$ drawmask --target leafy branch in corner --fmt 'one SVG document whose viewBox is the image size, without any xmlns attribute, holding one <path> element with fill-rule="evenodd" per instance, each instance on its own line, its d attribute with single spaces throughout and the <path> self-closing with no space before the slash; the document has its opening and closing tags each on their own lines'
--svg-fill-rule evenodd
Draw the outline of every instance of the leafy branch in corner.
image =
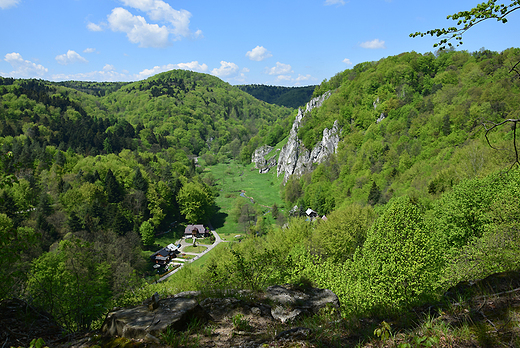
<svg viewBox="0 0 520 348">
<path fill-rule="evenodd" d="M 453 47 L 453 44 L 449 41 L 453 40 L 457 42 L 456 46 L 463 45 L 462 38 L 464 33 L 474 26 L 488 19 L 494 19 L 502 23 L 507 23 L 507 16 L 516 10 L 520 9 L 520 0 L 510 0 L 510 4 L 497 4 L 497 0 L 491 0 L 480 4 L 468 11 L 462 11 L 446 17 L 450 19 L 457 21 L 457 25 L 452 27 L 429 30 L 425 32 L 410 33 L 411 38 L 428 36 L 441 38 L 439 42 L 435 43 L 433 47 L 443 50 L 447 47 Z"/>
</svg>

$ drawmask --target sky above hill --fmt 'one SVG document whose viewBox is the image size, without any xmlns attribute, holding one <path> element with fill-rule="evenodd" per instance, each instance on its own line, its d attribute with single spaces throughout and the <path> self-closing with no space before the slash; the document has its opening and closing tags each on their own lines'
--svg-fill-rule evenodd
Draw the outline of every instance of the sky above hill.
<svg viewBox="0 0 520 348">
<path fill-rule="evenodd" d="M 0 77 L 37 78 L 54 81 L 70 80 L 93 81 L 136 81 L 170 69 L 185 69 L 212 74 L 232 84 L 261 84 L 291 86 L 302 86 L 316 84 L 360 63 L 379 59 L 404 52 L 415 51 L 420 53 L 433 52 L 435 40 L 431 37 L 410 38 L 409 33 L 455 25 L 445 16 L 464 10 L 468 10 L 484 0 L 413 0 L 271 0 L 253 1 L 219 0 L 0 0 Z M 464 35 L 464 45 L 459 48 L 472 52 L 484 47 L 498 52 L 510 47 L 519 47 L 520 11 L 511 13 L 507 24 L 486 21 L 473 28 Z"/>
</svg>

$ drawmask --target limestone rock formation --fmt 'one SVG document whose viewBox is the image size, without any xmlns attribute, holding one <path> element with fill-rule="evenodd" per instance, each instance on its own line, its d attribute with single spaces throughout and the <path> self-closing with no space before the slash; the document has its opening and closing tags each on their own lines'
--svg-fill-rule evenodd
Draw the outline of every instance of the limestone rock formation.
<svg viewBox="0 0 520 348">
<path fill-rule="evenodd" d="M 274 147 L 272 147 L 268 145 L 263 145 L 255 150 L 252 155 L 252 160 L 251 158 L 252 163 L 255 163 L 255 168 L 259 169 L 260 168 L 264 166 L 267 161 L 265 160 L 265 156 L 271 152 L 273 148 Z"/>
<path fill-rule="evenodd" d="M 284 174 L 284 184 L 291 175 L 300 176 L 306 172 L 311 170 L 312 164 L 323 162 L 328 156 L 336 151 L 339 141 L 340 131 L 336 120 L 331 130 L 324 128 L 322 140 L 310 151 L 304 147 L 302 141 L 298 138 L 297 134 L 303 119 L 307 113 L 313 109 L 321 106 L 325 100 L 330 97 L 331 93 L 330 91 L 321 96 L 313 99 L 307 104 L 305 110 L 299 109 L 291 130 L 287 144 L 281 150 L 278 160 L 277 171 L 277 176 Z"/>
<path fill-rule="evenodd" d="M 306 149 L 297 134 L 303 119 L 305 115 L 315 108 L 321 107 L 324 101 L 328 99 L 332 93 L 329 91 L 321 96 L 313 99 L 306 105 L 305 109 L 300 108 L 291 129 L 287 144 L 281 150 L 279 154 L 266 159 L 267 155 L 272 152 L 273 146 L 264 145 L 256 149 L 252 155 L 251 159 L 260 173 L 267 173 L 273 167 L 277 166 L 277 175 L 284 174 L 284 178 L 283 182 L 285 183 L 290 175 L 300 176 L 312 168 L 312 164 L 323 162 L 328 156 L 336 151 L 339 141 L 340 132 L 337 120 L 329 131 L 326 127 L 323 132 L 322 140 L 317 143 L 315 147 L 311 150 Z"/>
<path fill-rule="evenodd" d="M 268 145 L 263 145 L 254 151 L 252 155 L 252 162 L 255 163 L 255 169 L 259 169 L 259 173 L 263 174 L 269 172 L 269 170 L 277 165 L 277 160 L 276 155 L 268 159 L 265 158 L 274 148 Z"/>
</svg>

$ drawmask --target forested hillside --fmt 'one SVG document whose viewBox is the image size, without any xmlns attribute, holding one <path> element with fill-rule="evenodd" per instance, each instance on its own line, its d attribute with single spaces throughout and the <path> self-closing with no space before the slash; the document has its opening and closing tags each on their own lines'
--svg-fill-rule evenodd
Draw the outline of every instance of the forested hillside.
<svg viewBox="0 0 520 348">
<path fill-rule="evenodd" d="M 204 179 L 196 165 L 196 157 L 202 156 L 206 163 L 226 162 L 233 158 L 249 160 L 251 148 L 260 143 L 275 124 L 279 130 L 287 124 L 293 110 L 262 102 L 212 76 L 183 71 L 170 71 L 136 83 L 96 83 L 72 81 L 56 83 L 40 80 L 18 80 L 0 77 L 0 142 L 2 147 L 0 187 L 1 274 L 4 280 L 0 288 L 0 298 L 22 296 L 22 291 L 37 304 L 51 311 L 63 326 L 72 331 L 87 328 L 102 314 L 109 303 L 142 283 L 150 268 L 141 251 L 153 246 L 155 234 L 169 229 L 173 222 L 206 223 L 214 210 L 214 198 L 218 194 L 211 179 Z M 66 266 L 74 259 L 75 268 L 71 269 Z"/>
<path fill-rule="evenodd" d="M 344 71 L 326 81 L 316 89 L 315 96 L 330 90 L 335 91 L 323 106 L 304 118 L 304 124 L 298 132 L 306 148 L 312 148 L 320 138 L 324 128 L 331 128 L 336 119 L 340 125 L 343 139 L 335 156 L 304 178 L 295 178 L 285 186 L 285 196 L 288 203 L 312 207 L 324 215 L 343 205 L 353 203 L 376 205 L 388 202 L 392 197 L 407 194 L 427 202 L 460 181 L 485 175 L 496 169 L 506 167 L 514 162 L 510 124 L 499 127 L 489 134 L 490 142 L 498 151 L 491 149 L 484 139 L 484 122 L 496 122 L 509 118 L 517 119 L 520 102 L 519 78 L 509 70 L 520 58 L 520 49 L 510 49 L 500 53 L 483 50 L 472 53 L 455 51 L 421 55 L 413 52 L 386 58 L 376 62 L 366 62 Z"/>
<path fill-rule="evenodd" d="M 478 52 L 452 51 L 434 54 L 406 53 L 346 69 L 314 89 L 314 97 L 331 90 L 331 97 L 305 117 L 298 135 L 309 150 L 319 141 L 324 128 L 338 121 L 342 136 L 336 153 L 300 177 L 294 177 L 278 188 L 268 173 L 262 190 L 280 193 L 286 205 L 257 207 L 237 187 L 245 171 L 252 171 L 251 153 L 262 144 L 283 146 L 297 111 L 263 102 L 213 76 L 176 70 L 129 84 L 0 79 L 1 164 L 0 211 L 0 298 L 19 296 L 49 311 L 68 332 L 97 328 L 109 307 L 139 303 L 156 291 L 166 296 L 181 290 L 228 290 L 232 288 L 259 290 L 270 284 L 292 283 L 304 288 L 311 284 L 333 290 L 339 296 L 345 321 L 365 315 L 397 315 L 417 305 L 426 307 L 452 285 L 502 271 L 517 270 L 520 259 L 519 224 L 520 174 L 515 164 L 514 133 L 509 123 L 494 129 L 486 142 L 484 125 L 518 117 L 520 102 L 520 80 L 510 69 L 520 58 L 520 49 L 512 48 L 499 53 L 483 50 Z M 244 237 L 240 243 L 229 243 L 211 252 L 203 267 L 187 266 L 164 283 L 154 284 L 143 252 L 151 248 L 157 233 L 169 230 L 174 222 L 188 223 L 213 222 L 230 214 L 240 220 L 242 206 L 247 208 L 247 218 L 239 223 Z M 215 197 L 231 187 L 233 191 L 218 199 L 247 200 L 248 204 L 236 204 L 236 211 L 221 211 Z M 217 164 L 224 178 L 215 178 L 207 168 Z M 300 213 L 311 207 L 320 215 L 316 220 Z M 266 214 L 280 222 L 265 227 Z"/>
<path fill-rule="evenodd" d="M 300 107 L 306 104 L 310 99 L 316 86 L 294 87 L 273 86 L 259 85 L 238 85 L 237 87 L 241 90 L 252 95 L 256 98 L 272 104 L 294 108 Z"/>
<path fill-rule="evenodd" d="M 266 132 L 270 125 L 283 121 L 292 110 L 263 103 L 212 76 L 183 71 L 170 71 L 133 84 L 72 82 L 53 83 L 37 80 L 25 80 L 1 79 L 3 102 L 2 119 L 2 136 L 15 136 L 23 134 L 22 124 L 31 122 L 41 128 L 43 133 L 50 131 L 45 140 L 56 147 L 64 137 L 65 143 L 74 138 L 76 143 L 66 145 L 80 152 L 93 150 L 98 152 L 104 149 L 99 143 L 106 139 L 114 152 L 133 147 L 129 143 L 122 148 L 121 138 L 137 137 L 146 148 L 168 147 L 183 148 L 187 154 L 200 155 L 210 149 L 215 154 L 232 152 L 233 157 L 238 157 L 243 146 L 260 131 Z M 76 131 L 80 139 L 64 133 Z M 134 127 L 133 133 L 127 125 L 128 121 Z M 99 99 L 93 95 L 106 95 Z M 87 138 L 92 144 L 86 144 Z"/>
</svg>

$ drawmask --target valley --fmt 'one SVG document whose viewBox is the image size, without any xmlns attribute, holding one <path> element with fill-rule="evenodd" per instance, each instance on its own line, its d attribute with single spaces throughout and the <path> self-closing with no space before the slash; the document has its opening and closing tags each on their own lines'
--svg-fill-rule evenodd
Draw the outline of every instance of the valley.
<svg viewBox="0 0 520 348">
<path fill-rule="evenodd" d="M 419 346 L 424 342 L 455 346 L 518 344 L 518 308 L 504 303 L 517 303 L 514 275 L 518 273 L 520 185 L 515 129 L 508 124 L 486 131 L 490 126 L 518 116 L 520 83 L 509 67 L 520 60 L 520 48 L 501 51 L 451 51 L 423 54 L 409 52 L 348 68 L 315 87 L 310 104 L 295 108 L 267 103 L 211 75 L 176 69 L 133 83 L 50 82 L 45 80 L 0 78 L 0 139 L 2 146 L 0 187 L 1 299 L 19 298 L 50 313 L 64 333 L 81 333 L 99 329 L 110 307 L 136 307 L 156 293 L 163 299 L 184 291 L 197 292 L 200 301 L 232 290 L 263 294 L 268 287 L 287 284 L 299 289 L 329 289 L 338 297 L 339 325 L 327 326 L 328 315 L 316 316 L 317 323 L 304 322 L 316 333 L 309 346 L 339 346 L 356 341 L 359 346 L 384 346 L 387 340 L 400 347 Z M 178 245 L 187 225 L 211 226 L 223 241 L 161 282 L 149 256 L 171 244 Z M 500 290 L 478 288 L 455 301 L 450 290 L 490 277 Z M 493 312 L 487 303 L 474 304 L 490 296 L 508 308 L 509 318 Z M 208 236 L 192 249 L 199 254 L 212 243 Z M 267 85 L 250 89 L 275 97 L 280 89 L 270 92 Z M 464 316 L 463 306 L 489 314 Z M 287 92 L 299 103 L 298 88 Z M 332 340 L 317 327 L 330 329 Z M 265 343 L 277 335 L 266 332 Z"/>
</svg>

